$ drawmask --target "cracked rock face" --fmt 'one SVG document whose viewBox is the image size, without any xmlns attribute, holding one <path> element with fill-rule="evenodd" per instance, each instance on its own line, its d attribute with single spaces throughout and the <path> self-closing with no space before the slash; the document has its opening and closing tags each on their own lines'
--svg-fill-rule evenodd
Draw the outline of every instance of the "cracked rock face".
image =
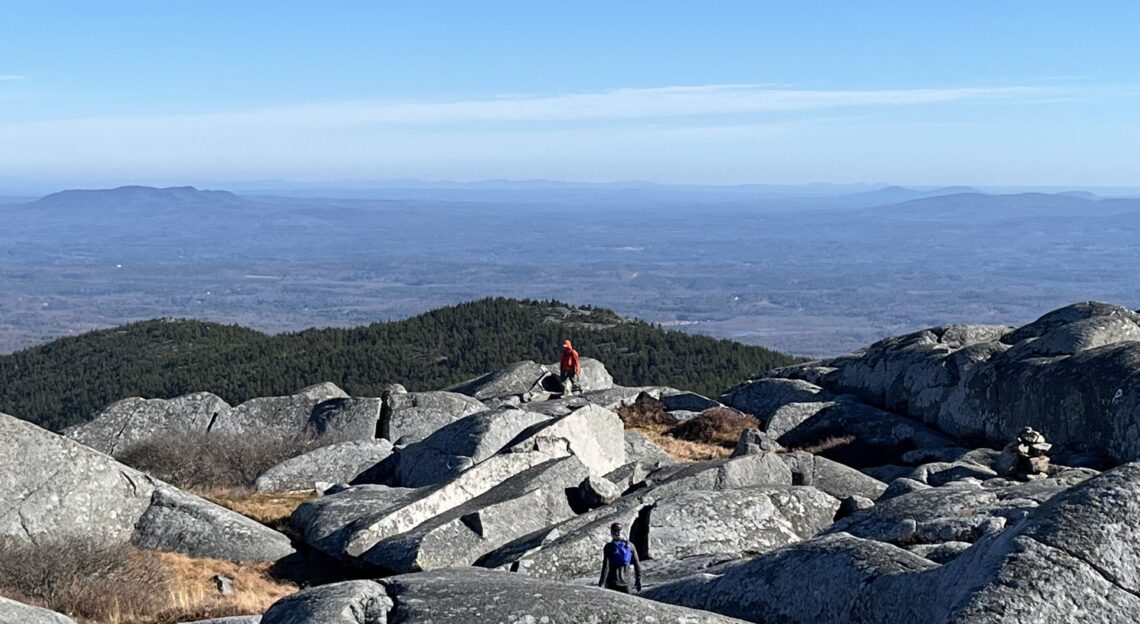
<svg viewBox="0 0 1140 624">
<path fill-rule="evenodd" d="M 82 445 L 12 417 L 0 413 L 0 437 L 6 441 L 0 450 L 0 508 L 0 536 L 33 543 L 73 539 L 119 544 L 131 542 L 141 547 L 237 561 L 276 560 L 294 552 L 287 537 L 254 521 L 165 484 Z"/>
<path fill-rule="evenodd" d="M 460 393 L 439 391 L 435 392 L 395 393 L 389 394 L 384 400 L 383 413 L 379 427 L 380 436 L 394 442 L 401 439 L 422 440 L 451 423 L 487 409 L 481 401 Z"/>
<path fill-rule="evenodd" d="M 161 436 L 174 435 L 183 432 L 207 432 L 218 416 L 229 411 L 232 407 L 218 396 L 205 392 L 187 394 L 170 400 L 156 399 L 128 398 L 115 402 L 98 413 L 92 421 L 67 429 L 64 433 L 67 437 L 96 450 L 113 456 L 126 450 L 135 445 Z"/>
<path fill-rule="evenodd" d="M 1104 454 L 1121 463 L 1140 458 L 1140 375 L 1140 314 L 1122 307 L 1092 301 L 1060 308 L 1019 329 L 987 326 L 943 326 L 881 341 L 856 354 L 773 372 L 782 377 L 811 378 L 834 394 L 852 394 L 868 405 L 923 421 L 952 436 L 983 439 L 1000 448 L 1026 425 L 1039 430 L 1061 450 Z M 821 367 L 829 371 L 819 376 Z"/>
</svg>

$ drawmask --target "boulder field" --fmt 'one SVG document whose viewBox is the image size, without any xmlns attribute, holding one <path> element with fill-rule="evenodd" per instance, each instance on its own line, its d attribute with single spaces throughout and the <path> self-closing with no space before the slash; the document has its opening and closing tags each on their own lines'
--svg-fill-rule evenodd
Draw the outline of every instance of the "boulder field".
<svg viewBox="0 0 1140 624">
<path fill-rule="evenodd" d="M 395 383 L 380 397 L 352 397 L 329 383 L 232 407 L 207 392 L 167 400 L 125 399 L 61 437 L 9 417 L 0 417 L 0 469 L 16 478 L 0 482 L 0 537 L 34 542 L 60 536 L 130 542 L 142 547 L 234 559 L 277 559 L 295 551 L 319 552 L 364 579 L 307 588 L 242 621 L 282 624 L 497 622 L 576 623 L 658 622 L 859 623 L 866 624 L 1044 622 L 1125 623 L 1140 618 L 1140 314 L 1091 301 L 1052 312 L 1023 327 L 964 325 L 933 328 L 881 341 L 854 354 L 783 368 L 740 384 L 713 399 L 666 387 L 625 388 L 616 384 L 601 362 L 583 359 L 582 393 L 562 397 L 551 365 L 522 361 L 437 392 L 409 392 Z M 291 515 L 289 539 L 114 461 L 110 456 L 156 436 L 250 432 L 315 440 L 315 447 L 270 469 L 250 485 L 261 491 L 318 490 Z M 648 395 L 678 422 L 724 405 L 755 417 L 760 427 L 744 431 L 728 458 L 680 463 L 640 432 L 626 429 L 616 411 Z M 603 546 L 613 522 L 622 523 L 641 560 L 644 592 L 631 596 L 597 588 Z M 1024 427 L 1032 427 L 1053 444 L 1048 471 L 1029 477 L 1011 470 L 1006 447 Z M 68 622 L 67 618 L 0 599 L 0 622 Z"/>
</svg>

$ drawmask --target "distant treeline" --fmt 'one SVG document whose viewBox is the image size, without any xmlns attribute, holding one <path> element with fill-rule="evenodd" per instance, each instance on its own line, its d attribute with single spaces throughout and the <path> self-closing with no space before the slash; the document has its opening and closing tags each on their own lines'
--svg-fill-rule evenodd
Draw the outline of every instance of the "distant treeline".
<svg viewBox="0 0 1140 624">
<path fill-rule="evenodd" d="M 354 396 L 378 396 L 386 383 L 401 382 L 411 390 L 435 390 L 520 360 L 556 362 L 562 339 L 571 338 L 582 355 L 602 360 L 620 385 L 666 385 L 711 395 L 774 367 L 792 364 L 796 358 L 759 347 L 661 329 L 648 323 L 623 319 L 607 309 L 573 307 L 557 302 L 493 298 L 438 309 L 409 319 L 347 329 L 333 328 L 270 336 L 238 326 L 183 320 L 151 320 L 58 340 L 0 358 L 0 410 L 55 430 L 89 420 L 100 408 L 124 397 L 169 398 L 195 391 L 210 391 L 235 404 L 256 397 L 288 394 L 313 383 L 332 381 Z"/>
</svg>

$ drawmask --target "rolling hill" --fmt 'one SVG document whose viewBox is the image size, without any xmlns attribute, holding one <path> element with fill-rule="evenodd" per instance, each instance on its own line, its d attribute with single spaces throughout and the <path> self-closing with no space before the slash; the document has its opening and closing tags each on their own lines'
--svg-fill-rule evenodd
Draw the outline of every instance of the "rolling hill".
<svg viewBox="0 0 1140 624">
<path fill-rule="evenodd" d="M 765 370 L 797 361 L 793 357 L 759 347 L 661 329 L 647 323 L 625 319 L 605 309 L 572 307 L 558 302 L 494 298 L 442 308 L 405 320 L 350 328 L 312 329 L 295 333 L 268 335 L 238 326 L 186 320 L 152 320 L 60 339 L 0 358 L 0 410 L 55 430 L 88 420 L 102 407 L 123 397 L 167 398 L 194 391 L 212 391 L 233 404 L 254 397 L 286 394 L 313 383 L 330 380 L 356 396 L 378 396 L 386 383 L 401 382 L 411 390 L 437 389 L 519 360 L 556 361 L 561 340 L 571 338 L 583 355 L 604 361 L 618 383 L 625 385 L 667 385 L 713 394 Z"/>
</svg>

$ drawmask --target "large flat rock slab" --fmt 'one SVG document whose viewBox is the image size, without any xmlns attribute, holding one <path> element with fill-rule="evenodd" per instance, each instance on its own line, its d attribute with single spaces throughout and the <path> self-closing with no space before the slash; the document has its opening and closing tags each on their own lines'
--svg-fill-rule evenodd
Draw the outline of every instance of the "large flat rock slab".
<svg viewBox="0 0 1140 624">
<path fill-rule="evenodd" d="M 275 560 L 294 552 L 287 537 L 250 519 L 165 484 L 78 443 L 15 418 L 0 413 L 0 435 L 6 442 L 0 449 L 0 511 L 0 536 L 33 543 L 51 543 L 71 539 L 98 541 L 111 544 L 135 543 L 141 547 L 186 553 L 195 556 L 242 561 L 253 560 Z"/>
<path fill-rule="evenodd" d="M 254 489 L 259 492 L 282 492 L 315 489 L 316 482 L 337 483 L 349 483 L 390 456 L 393 450 L 392 444 L 387 439 L 373 440 L 355 440 L 328 445 L 289 459 L 267 470 L 254 481 Z"/>
<path fill-rule="evenodd" d="M 464 471 L 496 454 L 531 427 L 551 420 L 548 416 L 518 409 L 504 408 L 499 410 L 484 411 L 461 418 L 440 428 L 423 440 L 410 445 L 400 451 L 396 471 L 396 484 L 405 487 L 421 487 L 437 484 L 454 478 Z"/>
<path fill-rule="evenodd" d="M 514 539 L 575 516 L 568 495 L 590 473 L 574 455 L 547 461 L 514 476 L 474 499 L 429 519 L 410 530 L 381 541 L 364 553 L 362 558 L 379 568 L 397 573 L 419 571 L 474 563 L 480 556 Z"/>
</svg>

